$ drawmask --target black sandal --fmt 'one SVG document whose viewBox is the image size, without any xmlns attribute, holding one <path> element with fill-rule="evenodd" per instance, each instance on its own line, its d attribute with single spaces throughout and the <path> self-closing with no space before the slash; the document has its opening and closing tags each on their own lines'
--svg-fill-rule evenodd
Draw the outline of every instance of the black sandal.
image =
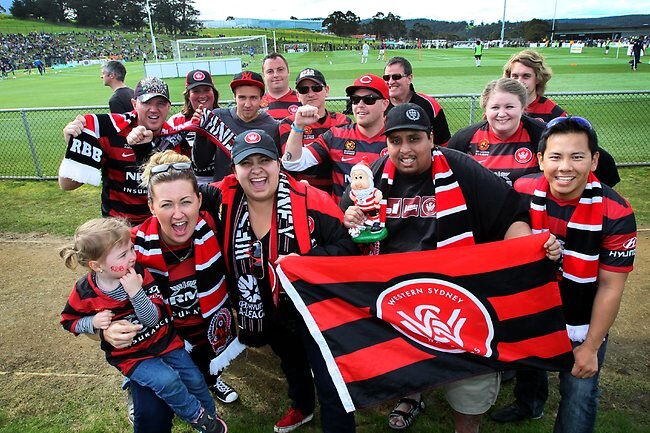
<svg viewBox="0 0 650 433">
<path fill-rule="evenodd" d="M 423 400 L 417 401 L 410 398 L 401 398 L 398 402 L 394 409 L 390 412 L 388 425 L 391 429 L 398 430 L 403 430 L 411 426 L 418 414 L 424 410 L 425 406 Z M 397 417 L 401 417 L 404 425 L 400 426 L 395 425 L 390 422 L 392 419 Z M 410 409 L 407 411 L 397 409 L 402 403 L 410 405 Z"/>
</svg>

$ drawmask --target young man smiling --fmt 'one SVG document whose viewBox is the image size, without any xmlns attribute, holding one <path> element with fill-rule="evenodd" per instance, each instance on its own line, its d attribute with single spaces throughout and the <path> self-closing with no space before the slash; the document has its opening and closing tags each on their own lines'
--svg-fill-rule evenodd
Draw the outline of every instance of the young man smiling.
<svg viewBox="0 0 650 433">
<path fill-rule="evenodd" d="M 262 97 L 261 106 L 272 117 L 277 120 L 281 120 L 290 115 L 295 114 L 300 104 L 296 91 L 290 89 L 289 84 L 289 68 L 288 63 L 282 55 L 274 52 L 264 58 L 262 64 L 262 70 L 266 86 L 266 94 Z"/>
<path fill-rule="evenodd" d="M 561 398 L 555 425 L 554 433 L 590 433 L 594 431 L 600 391 L 598 383 L 607 345 L 609 330 L 617 316 L 626 279 L 633 266 L 637 236 L 634 213 L 628 202 L 594 175 L 599 159 L 597 136 L 592 126 L 586 119 L 578 117 L 560 117 L 551 121 L 542 135 L 538 149 L 537 157 L 542 173 L 520 178 L 514 185 L 517 190 L 531 197 L 530 210 L 533 232 L 549 230 L 563 243 L 564 257 L 558 277 L 569 337 L 573 343 L 575 362 L 572 371 L 559 373 Z M 543 407 L 544 401 L 534 400 L 531 405 L 529 388 L 547 389 L 546 375 L 529 377 L 525 380 L 518 379 L 515 389 L 516 402 L 492 414 L 492 418 L 501 422 L 517 421 L 537 416 L 531 409 Z"/>
<path fill-rule="evenodd" d="M 366 157 L 371 163 L 385 153 L 386 145 L 383 134 L 385 118 L 384 114 L 388 106 L 389 93 L 387 84 L 381 77 L 371 74 L 367 74 L 360 77 L 345 90 L 351 101 L 356 122 L 352 124 L 330 129 L 303 149 L 303 136 L 309 127 L 319 121 L 322 116 L 317 107 L 309 105 L 299 107 L 287 139 L 282 165 L 288 170 L 298 172 L 320 164 L 332 162 L 331 178 L 333 183 L 332 195 L 338 203 L 345 188 L 349 183 L 350 168 Z"/>
</svg>

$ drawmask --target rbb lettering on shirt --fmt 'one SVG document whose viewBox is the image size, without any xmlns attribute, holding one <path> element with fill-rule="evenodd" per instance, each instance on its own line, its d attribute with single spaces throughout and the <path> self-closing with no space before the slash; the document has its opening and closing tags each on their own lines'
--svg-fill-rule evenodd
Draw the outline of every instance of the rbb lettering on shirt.
<svg viewBox="0 0 650 433">
<path fill-rule="evenodd" d="M 102 153 L 101 149 L 93 146 L 86 142 L 80 140 L 76 138 L 73 138 L 73 141 L 69 151 L 88 157 L 91 157 L 95 162 L 100 162 Z"/>
</svg>

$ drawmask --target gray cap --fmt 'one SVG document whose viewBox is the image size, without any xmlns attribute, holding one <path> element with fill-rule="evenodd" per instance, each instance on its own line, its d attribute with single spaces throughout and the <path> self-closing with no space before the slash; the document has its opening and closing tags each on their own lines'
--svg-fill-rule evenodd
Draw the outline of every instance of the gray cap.
<svg viewBox="0 0 650 433">
<path fill-rule="evenodd" d="M 396 130 L 410 130 L 431 131 L 432 127 L 428 116 L 422 108 L 416 104 L 410 103 L 395 105 L 388 113 L 386 117 L 384 136 Z"/>
<path fill-rule="evenodd" d="M 264 131 L 259 129 L 253 129 L 237 135 L 233 145 L 231 154 L 233 164 L 239 164 L 247 157 L 254 154 L 261 154 L 269 157 L 275 160 L 279 160 L 279 152 L 276 144 L 271 136 Z"/>
</svg>

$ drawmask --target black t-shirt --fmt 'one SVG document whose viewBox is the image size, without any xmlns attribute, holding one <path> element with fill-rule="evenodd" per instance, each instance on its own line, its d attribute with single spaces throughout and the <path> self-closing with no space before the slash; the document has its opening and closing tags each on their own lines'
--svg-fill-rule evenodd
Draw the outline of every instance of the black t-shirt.
<svg viewBox="0 0 650 433">
<path fill-rule="evenodd" d="M 462 191 L 468 210 L 470 228 L 477 244 L 501 240 L 512 223 L 518 221 L 529 222 L 528 204 L 518 193 L 501 178 L 496 176 L 467 155 L 451 149 L 438 148 L 444 155 Z M 436 221 L 436 203 L 430 168 L 423 173 L 415 176 L 403 176 L 396 169 L 394 181 L 387 198 L 386 223 L 388 236 L 381 244 L 380 253 L 419 251 L 435 249 L 437 244 Z M 388 154 L 371 164 L 375 186 L 379 187 L 384 167 Z M 347 187 L 340 204 L 342 210 L 352 205 Z"/>
<path fill-rule="evenodd" d="M 123 87 L 115 90 L 115 91 L 109 100 L 109 107 L 111 113 L 125 113 L 133 111 L 134 108 L 131 100 L 132 100 L 134 95 L 134 91 L 127 87 Z"/>
</svg>

